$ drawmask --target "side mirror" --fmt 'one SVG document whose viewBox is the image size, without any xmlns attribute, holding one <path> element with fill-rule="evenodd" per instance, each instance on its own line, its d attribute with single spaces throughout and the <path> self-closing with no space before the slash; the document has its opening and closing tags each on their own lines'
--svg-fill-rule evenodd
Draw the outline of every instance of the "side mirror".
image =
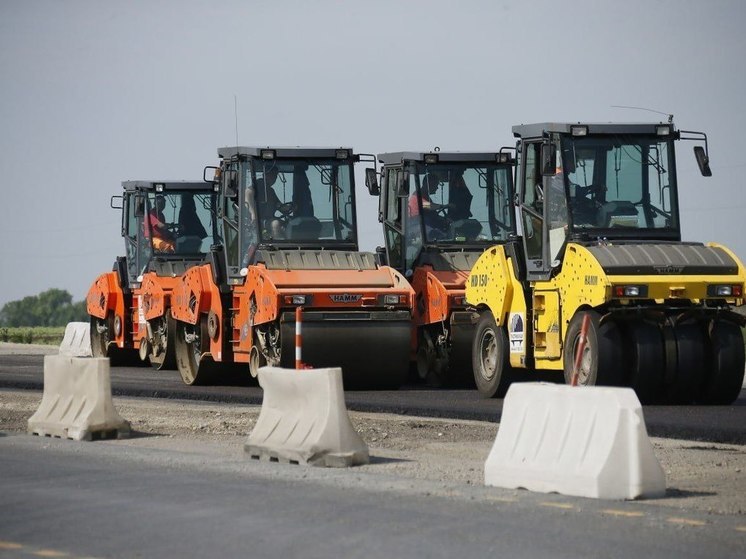
<svg viewBox="0 0 746 559">
<path fill-rule="evenodd" d="M 135 199 L 135 204 L 134 211 L 135 217 L 143 217 L 145 214 L 145 198 L 142 196 L 137 196 Z"/>
<path fill-rule="evenodd" d="M 372 196 L 378 196 L 380 193 L 380 188 L 378 184 L 377 175 L 375 168 L 365 168 L 365 183 L 367 188 L 369 192 Z"/>
<path fill-rule="evenodd" d="M 380 246 L 376 247 L 376 255 L 378 262 L 379 266 L 384 266 L 388 265 L 388 261 L 386 251 L 384 247 Z"/>
<path fill-rule="evenodd" d="M 397 196 L 402 197 L 406 197 L 409 193 L 409 170 L 400 170 L 397 174 Z"/>
<path fill-rule="evenodd" d="M 238 173 L 234 170 L 227 170 L 225 173 L 225 183 L 224 194 L 226 198 L 232 199 L 236 199 L 238 196 Z"/>
<path fill-rule="evenodd" d="M 220 168 L 215 166 L 205 166 L 203 170 L 203 181 L 207 183 L 214 183 L 218 182 L 220 174 Z"/>
<path fill-rule="evenodd" d="M 705 177 L 709 177 L 713 175 L 712 174 L 709 164 L 709 158 L 702 146 L 695 146 L 693 149 L 701 174 Z"/>
<path fill-rule="evenodd" d="M 119 209 L 120 211 L 123 207 L 123 196 L 119 195 L 115 195 L 111 197 L 110 202 L 110 207 L 114 209 Z"/>
<path fill-rule="evenodd" d="M 541 145 L 541 167 L 543 176 L 555 176 L 557 164 L 556 157 L 556 149 L 554 145 L 550 143 L 546 143 Z"/>
</svg>

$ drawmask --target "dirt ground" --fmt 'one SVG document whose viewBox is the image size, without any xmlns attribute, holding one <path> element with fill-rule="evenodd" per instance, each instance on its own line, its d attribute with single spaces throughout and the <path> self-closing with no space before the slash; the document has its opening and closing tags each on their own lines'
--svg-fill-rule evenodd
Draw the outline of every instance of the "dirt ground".
<svg viewBox="0 0 746 559">
<path fill-rule="evenodd" d="M 398 477 L 477 486 L 483 485 L 484 463 L 497 433 L 497 425 L 486 422 L 436 419 L 394 415 L 350 412 L 351 422 L 370 448 L 371 464 L 356 468 L 358 473 L 373 472 Z M 210 452 L 234 456 L 239 453 L 259 414 L 259 406 L 217 404 L 153 399 L 114 398 L 115 405 L 121 416 L 131 422 L 135 437 L 120 444 L 185 451 L 197 445 L 209 447 Z M 746 447 L 741 446 L 652 438 L 655 453 L 666 473 L 668 491 L 665 498 L 642 501 L 647 504 L 717 514 L 746 515 Z M 24 432 L 29 418 L 40 404 L 41 392 L 0 391 L 0 430 L 8 432 Z"/>
</svg>

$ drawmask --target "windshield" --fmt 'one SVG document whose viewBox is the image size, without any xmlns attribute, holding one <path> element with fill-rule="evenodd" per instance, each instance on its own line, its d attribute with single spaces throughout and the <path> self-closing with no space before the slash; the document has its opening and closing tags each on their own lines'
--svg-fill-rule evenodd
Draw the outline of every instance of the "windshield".
<svg viewBox="0 0 746 559">
<path fill-rule="evenodd" d="M 253 183 L 250 168 L 246 167 L 247 173 L 244 180 L 254 198 L 261 242 L 335 242 L 356 243 L 356 230 L 354 204 L 352 164 L 345 161 L 325 159 L 312 160 L 306 159 L 283 159 L 267 161 L 259 160 L 254 165 Z"/>
<path fill-rule="evenodd" d="M 580 231 L 621 228 L 632 229 L 677 229 L 676 181 L 672 140 L 635 136 L 608 136 L 610 137 L 563 138 L 562 149 L 562 166 L 556 178 L 563 178 L 563 169 L 569 201 L 570 218 L 574 229 Z"/>
<path fill-rule="evenodd" d="M 409 245 L 416 241 L 413 236 L 423 235 L 426 243 L 465 244 L 481 243 L 491 244 L 497 241 L 505 241 L 514 230 L 512 204 L 512 167 L 478 163 L 442 163 L 431 165 L 418 163 L 410 177 L 407 236 Z"/>
<path fill-rule="evenodd" d="M 191 256 L 205 254 L 213 243 L 217 242 L 213 225 L 213 209 L 216 197 L 213 192 L 185 191 L 166 191 L 158 193 L 147 192 L 147 203 L 143 230 L 145 239 L 149 240 L 154 254 Z"/>
</svg>

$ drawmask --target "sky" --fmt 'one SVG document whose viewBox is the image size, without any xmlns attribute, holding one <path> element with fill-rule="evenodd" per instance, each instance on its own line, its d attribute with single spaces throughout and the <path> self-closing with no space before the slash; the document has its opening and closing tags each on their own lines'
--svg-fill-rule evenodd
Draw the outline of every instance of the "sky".
<svg viewBox="0 0 746 559">
<path fill-rule="evenodd" d="M 704 179 L 697 170 L 690 143 L 680 142 L 677 153 L 683 240 L 722 242 L 746 260 L 746 195 L 739 178 L 746 168 L 739 139 L 746 129 L 746 32 L 746 2 L 739 0 L 566 0 L 350 1 L 312 0 L 128 0 L 0 0 L 0 305 L 53 287 L 66 289 L 81 301 L 97 275 L 110 270 L 116 256 L 124 253 L 119 213 L 108 206 L 124 180 L 201 180 L 204 166 L 217 164 L 217 147 L 239 145 L 351 146 L 359 153 L 430 149 L 487 151 L 514 144 L 512 125 L 548 121 L 661 121 L 670 113 L 679 128 L 707 132 L 713 177 Z M 363 251 L 383 244 L 376 199 L 367 194 L 360 166 L 357 185 L 358 227 Z M 664 114 L 616 106 L 640 107 Z"/>
</svg>

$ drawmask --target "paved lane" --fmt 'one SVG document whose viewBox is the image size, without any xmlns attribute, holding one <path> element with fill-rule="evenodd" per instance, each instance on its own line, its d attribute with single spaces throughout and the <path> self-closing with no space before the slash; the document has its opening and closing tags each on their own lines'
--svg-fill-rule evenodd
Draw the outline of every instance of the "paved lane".
<svg viewBox="0 0 746 559">
<path fill-rule="evenodd" d="M 38 556 L 99 557 L 301 557 L 305 558 L 476 557 L 578 558 L 587 557 L 739 557 L 746 545 L 746 523 L 738 516 L 683 515 L 661 507 L 646 506 L 644 502 L 605 502 L 480 487 L 447 486 L 442 483 L 401 479 L 349 470 L 328 470 L 251 461 L 239 452 L 234 456 L 216 456 L 198 447 L 182 452 L 161 448 L 138 447 L 118 441 L 82 443 L 17 435 L 0 439 L 0 557 Z"/>
<path fill-rule="evenodd" d="M 499 421 L 503 400 L 485 400 L 474 390 L 431 390 L 418 386 L 407 386 L 397 391 L 365 392 L 347 392 L 345 396 L 349 410 L 394 413 L 434 417 Z M 746 444 L 746 391 L 742 391 L 739 399 L 733 406 L 650 406 L 643 408 L 649 435 L 654 436 L 739 444 Z M 246 376 L 226 378 L 222 386 L 200 386 L 190 387 L 183 384 L 177 371 L 156 371 L 148 367 L 114 367 L 112 371 L 112 388 L 115 395 L 147 397 L 190 399 L 219 402 L 261 404 L 262 390 Z M 0 387 L 41 390 L 43 386 L 43 355 L 0 355 Z"/>
</svg>

